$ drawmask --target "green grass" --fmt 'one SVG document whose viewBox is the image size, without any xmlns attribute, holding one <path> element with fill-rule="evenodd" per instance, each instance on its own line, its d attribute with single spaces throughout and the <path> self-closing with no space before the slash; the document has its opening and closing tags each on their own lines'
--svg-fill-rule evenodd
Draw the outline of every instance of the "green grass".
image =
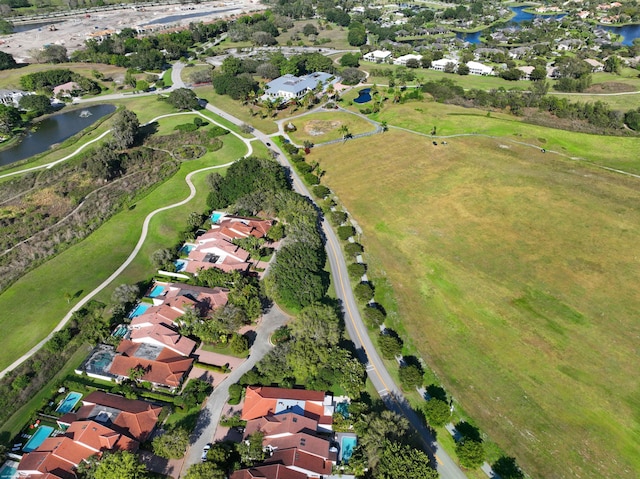
<svg viewBox="0 0 640 479">
<path fill-rule="evenodd" d="M 217 95 L 210 85 L 193 89 L 199 97 L 207 99 L 213 105 L 225 111 L 229 112 L 242 121 L 267 134 L 276 133 L 277 127 L 273 120 L 267 118 L 263 119 L 259 114 L 255 116 L 251 116 L 249 106 L 243 106 L 240 101 L 236 101 L 225 95 Z M 256 112 L 261 110 L 257 107 L 253 107 Z"/>
<path fill-rule="evenodd" d="M 3 71 L 0 77 L 0 88 L 10 88 L 20 89 L 20 77 L 31 73 L 55 69 L 67 69 L 77 73 L 95 81 L 106 87 L 110 87 L 111 82 L 105 82 L 96 80 L 93 74 L 94 69 L 100 72 L 107 78 L 111 77 L 120 76 L 124 77 L 126 70 L 125 68 L 103 64 L 81 63 L 66 63 L 62 64 L 31 64 L 20 68 Z"/>
<path fill-rule="evenodd" d="M 628 258 L 640 239 L 639 181 L 514 143 L 512 122 L 473 116 L 474 110 L 459 109 L 467 114 L 447 116 L 455 111 L 445 105 L 433 105 L 428 115 L 439 116 L 438 130 L 485 129 L 499 138 L 462 137 L 449 139 L 449 145 L 433 146 L 429 138 L 398 131 L 312 150 L 311 160 L 319 159 L 327 173 L 323 181 L 334 190 L 364 230 L 363 241 L 378 297 L 390 311 L 391 324 L 401 331 L 410 348 L 416 348 L 471 418 L 507 453 L 514 456 L 532 477 L 554 477 L 559 470 L 586 477 L 632 477 L 640 467 L 640 408 L 636 399 L 640 388 L 634 361 L 638 328 L 634 318 L 640 304 L 635 285 L 640 279 L 640 265 Z M 522 137 L 547 137 L 547 143 L 563 140 L 568 151 L 592 152 L 600 163 L 624 164 L 640 172 L 636 140 L 581 135 L 523 125 Z M 414 117 L 406 105 L 385 112 L 390 124 L 433 126 L 431 118 Z M 371 200 L 384 191 L 385 201 Z M 390 296 L 397 301 L 397 318 L 393 303 L 389 306 Z"/>
<path fill-rule="evenodd" d="M 170 69 L 166 70 L 162 78 L 166 87 L 169 87 L 173 85 L 172 76 L 172 68 L 168 68 Z"/>
<path fill-rule="evenodd" d="M 601 136 L 554 129 L 525 123 L 517 117 L 507 114 L 491 112 L 489 118 L 486 111 L 436 103 L 432 101 L 421 102 L 410 102 L 400 105 L 388 105 L 378 114 L 371 117 L 378 121 L 387 121 L 389 125 L 393 125 L 417 131 L 428 135 L 433 127 L 437 126 L 437 135 L 442 136 L 470 134 L 474 133 L 502 138 L 507 142 L 522 142 L 552 152 L 557 152 L 567 157 L 619 169 L 640 175 L 640 164 L 637 160 L 640 153 L 640 145 L 638 138 Z"/>
<path fill-rule="evenodd" d="M 347 126 L 351 134 L 358 134 L 372 131 L 376 128 L 370 123 L 359 116 L 342 112 L 324 111 L 319 112 L 292 119 L 292 123 L 296 126 L 297 130 L 289 134 L 292 140 L 298 145 L 302 145 L 304 141 L 310 141 L 314 143 L 319 143 L 339 139 L 343 137 L 343 133 L 339 130 L 343 125 Z M 311 134 L 313 130 L 317 134 Z"/>
<path fill-rule="evenodd" d="M 184 179 L 189 172 L 208 166 L 229 162 L 245 154 L 246 148 L 236 137 L 226 135 L 222 149 L 194 161 L 184 162 L 176 174 L 130 208 L 117 214 L 86 239 L 27 274 L 0 295 L 0 307 L 13 313 L 0 318 L 0 325 L 13 333 L 1 341 L 0 368 L 5 367 L 47 335 L 62 318 L 70 307 L 64 297 L 65 292 L 80 292 L 76 301 L 91 291 L 112 273 L 126 258 L 138 240 L 143 219 L 150 212 L 161 206 L 179 201 L 188 195 L 188 189 Z M 159 213 L 151 222 L 149 234 L 142 250 L 128 268 L 97 297 L 107 303 L 114 288 L 123 283 L 134 283 L 152 275 L 154 271 L 149 258 L 155 250 L 172 245 L 176 242 L 180 230 L 186 226 L 186 218 L 191 211 L 204 211 L 206 198 L 206 172 L 193 178 L 198 190 L 197 196 L 186 205 Z"/>
<path fill-rule="evenodd" d="M 346 49 L 357 49 L 349 44 L 347 40 L 348 29 L 334 24 L 330 24 L 330 29 L 320 29 L 317 19 L 308 19 L 294 22 L 294 26 L 286 32 L 282 32 L 277 38 L 279 45 L 286 45 L 294 33 L 298 33 L 298 35 L 305 46 L 315 46 L 310 40 L 301 33 L 306 24 L 312 24 L 318 29 L 319 33 L 316 37 L 318 41 L 325 39 L 329 39 L 330 41 L 317 46 L 325 48 Z M 293 40 L 293 45 L 298 45 L 301 41 Z"/>
<path fill-rule="evenodd" d="M 220 354 L 234 357 L 239 358 L 246 358 L 249 353 L 241 354 L 237 354 L 232 351 L 231 347 L 227 344 L 215 344 L 203 343 L 201 347 L 203 350 Z"/>
</svg>

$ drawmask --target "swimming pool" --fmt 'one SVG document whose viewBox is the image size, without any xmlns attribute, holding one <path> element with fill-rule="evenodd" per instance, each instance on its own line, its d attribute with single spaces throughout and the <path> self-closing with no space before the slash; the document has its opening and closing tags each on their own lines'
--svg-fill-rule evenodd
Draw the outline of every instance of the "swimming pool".
<svg viewBox="0 0 640 479">
<path fill-rule="evenodd" d="M 37 449 L 51 434 L 54 430 L 54 428 L 49 426 L 40 426 L 26 444 L 23 448 L 23 452 L 31 452 Z"/>
<path fill-rule="evenodd" d="M 191 244 L 184 244 L 180 250 L 179 251 L 179 256 L 183 257 L 188 255 L 195 247 L 195 245 Z"/>
<path fill-rule="evenodd" d="M 164 292 L 165 288 L 165 286 L 161 285 L 156 285 L 148 295 L 149 297 L 154 298 L 158 297 L 159 296 Z"/>
<path fill-rule="evenodd" d="M 359 91 L 359 96 L 353 100 L 355 104 L 356 103 L 361 104 L 369 102 L 372 98 L 370 93 L 371 89 L 370 88 L 366 88 Z"/>
<path fill-rule="evenodd" d="M 187 264 L 186 261 L 180 260 L 176 260 L 174 263 L 176 267 L 176 272 L 180 272 L 184 270 L 185 269 Z"/>
<path fill-rule="evenodd" d="M 70 392 L 61 403 L 56 410 L 56 412 L 64 414 L 70 412 L 77 403 L 83 396 L 81 393 L 75 392 Z"/>
<path fill-rule="evenodd" d="M 220 220 L 225 214 L 220 212 L 213 212 L 211 218 L 212 223 L 217 224 Z"/>
<path fill-rule="evenodd" d="M 94 354 L 88 362 L 86 366 L 87 372 L 98 374 L 105 374 L 109 369 L 113 361 L 114 357 L 114 353 L 109 351 L 99 351 Z"/>
<path fill-rule="evenodd" d="M 0 479 L 12 479 L 17 477 L 17 467 L 18 463 L 14 461 L 6 461 L 0 469 Z"/>
<path fill-rule="evenodd" d="M 353 436 L 343 436 L 341 439 L 341 461 L 347 463 L 352 455 L 357 444 L 357 438 Z"/>
<path fill-rule="evenodd" d="M 145 313 L 147 309 L 152 306 L 149 304 L 143 303 L 139 303 L 133 311 L 129 314 L 129 318 L 132 319 Z"/>
<path fill-rule="evenodd" d="M 118 338 L 124 338 L 127 334 L 128 330 L 127 326 L 123 325 L 120 325 L 112 334 L 113 337 Z"/>
</svg>

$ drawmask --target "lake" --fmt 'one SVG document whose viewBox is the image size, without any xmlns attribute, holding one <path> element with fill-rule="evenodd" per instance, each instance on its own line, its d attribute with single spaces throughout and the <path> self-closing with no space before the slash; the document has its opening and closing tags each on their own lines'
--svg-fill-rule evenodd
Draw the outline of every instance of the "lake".
<svg viewBox="0 0 640 479">
<path fill-rule="evenodd" d="M 115 111 L 116 106 L 108 104 L 101 104 L 56 114 L 49 117 L 37 124 L 37 129 L 26 134 L 20 143 L 0 152 L 0 165 L 7 165 L 30 157 L 48 150 L 51 146 L 60 143 L 88 127 L 104 116 Z M 90 115 L 82 114 L 89 111 Z"/>
<path fill-rule="evenodd" d="M 530 7 L 524 6 L 518 7 L 509 7 L 510 9 L 516 15 L 507 23 L 512 24 L 518 24 L 527 21 L 532 21 L 535 17 L 554 18 L 561 18 L 565 16 L 565 14 L 549 15 L 541 15 L 525 12 L 524 10 Z M 460 32 L 456 33 L 456 37 L 464 41 L 466 41 L 472 44 L 481 44 L 480 38 L 483 33 L 492 31 L 492 29 L 486 29 L 481 31 L 472 33 L 466 33 Z"/>
<path fill-rule="evenodd" d="M 618 27 L 614 26 L 601 26 L 606 30 L 612 33 L 619 34 L 623 36 L 622 44 L 629 46 L 633 45 L 633 40 L 640 37 L 640 24 L 634 24 L 632 25 L 626 25 Z"/>
<path fill-rule="evenodd" d="M 221 13 L 230 12 L 238 9 L 238 7 L 230 8 L 216 9 L 193 13 L 178 14 L 160 18 L 148 22 L 143 24 L 142 26 L 157 24 L 164 24 L 171 23 L 186 19 L 209 15 L 213 13 Z"/>
</svg>

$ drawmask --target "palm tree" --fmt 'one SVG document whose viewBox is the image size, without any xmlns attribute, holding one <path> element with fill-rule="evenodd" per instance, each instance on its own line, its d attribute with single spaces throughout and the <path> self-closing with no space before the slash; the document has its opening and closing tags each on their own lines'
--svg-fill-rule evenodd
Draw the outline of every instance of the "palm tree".
<svg viewBox="0 0 640 479">
<path fill-rule="evenodd" d="M 343 139 L 346 140 L 350 135 L 349 129 L 347 125 L 346 124 L 342 124 L 338 130 L 343 136 Z"/>
<path fill-rule="evenodd" d="M 331 98 L 332 98 L 335 92 L 335 88 L 332 82 L 327 86 L 326 91 L 327 95 Z"/>
<path fill-rule="evenodd" d="M 388 130 L 388 125 L 387 121 L 382 121 L 380 124 L 381 127 L 383 132 L 389 131 Z"/>
</svg>

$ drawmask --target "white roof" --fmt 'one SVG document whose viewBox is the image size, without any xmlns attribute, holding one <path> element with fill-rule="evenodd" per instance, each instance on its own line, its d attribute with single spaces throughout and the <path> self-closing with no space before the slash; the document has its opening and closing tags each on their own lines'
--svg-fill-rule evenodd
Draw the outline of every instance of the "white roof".
<svg viewBox="0 0 640 479">
<path fill-rule="evenodd" d="M 375 58 L 379 58 L 383 59 L 387 58 L 391 55 L 391 51 L 381 50 L 375 50 L 369 53 L 365 56 L 371 56 Z"/>
<path fill-rule="evenodd" d="M 422 55 L 412 54 L 408 54 L 399 57 L 393 62 L 397 64 L 404 63 L 405 63 L 409 60 L 414 59 L 419 61 L 422 59 Z"/>
<path fill-rule="evenodd" d="M 440 66 L 445 67 L 447 64 L 452 63 L 457 66 L 459 62 L 454 59 L 444 58 L 442 59 L 433 61 L 431 66 Z"/>
<path fill-rule="evenodd" d="M 491 67 L 478 62 L 473 61 L 469 61 L 466 65 L 471 69 L 479 70 L 484 71 L 488 71 L 488 72 L 493 70 L 493 68 Z"/>
</svg>

